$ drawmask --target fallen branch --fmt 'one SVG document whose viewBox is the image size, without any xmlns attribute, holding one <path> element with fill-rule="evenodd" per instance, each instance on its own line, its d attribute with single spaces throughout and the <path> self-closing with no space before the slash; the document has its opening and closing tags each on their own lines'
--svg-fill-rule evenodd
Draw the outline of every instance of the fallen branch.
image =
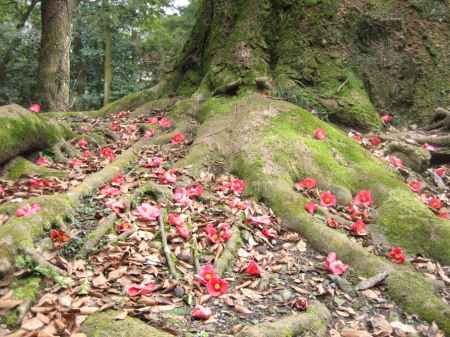
<svg viewBox="0 0 450 337">
<path fill-rule="evenodd" d="M 365 280 L 362 281 L 356 285 L 355 289 L 359 291 L 369 289 L 373 287 L 374 287 L 382 282 L 389 276 L 389 272 L 385 271 Z"/>
<path fill-rule="evenodd" d="M 177 279 L 178 275 L 176 271 L 175 265 L 172 259 L 172 255 L 169 246 L 167 242 L 167 238 L 165 230 L 164 218 L 166 218 L 167 214 L 167 212 L 165 208 L 163 208 L 159 217 L 159 224 L 161 240 L 164 253 L 169 270 L 170 273 L 173 278 Z"/>
</svg>

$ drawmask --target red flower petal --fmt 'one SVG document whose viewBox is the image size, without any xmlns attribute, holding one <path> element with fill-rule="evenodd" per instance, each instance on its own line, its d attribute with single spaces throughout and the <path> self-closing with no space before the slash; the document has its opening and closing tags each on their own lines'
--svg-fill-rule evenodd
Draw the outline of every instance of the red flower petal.
<svg viewBox="0 0 450 337">
<path fill-rule="evenodd" d="M 324 129 L 320 128 L 319 128 L 314 131 L 314 138 L 318 140 L 322 140 L 326 138 L 326 134 Z"/>
<path fill-rule="evenodd" d="M 193 309 L 191 313 L 192 317 L 196 319 L 202 320 L 206 320 L 210 318 L 212 316 L 212 312 L 211 309 L 204 307 L 200 305 L 196 305 Z"/>
<path fill-rule="evenodd" d="M 305 204 L 304 208 L 308 213 L 313 214 L 315 213 L 317 209 L 317 205 L 312 201 L 310 201 L 306 204 Z"/>
<path fill-rule="evenodd" d="M 250 260 L 245 270 L 247 274 L 251 275 L 252 276 L 261 276 L 263 270 L 254 260 Z"/>
<path fill-rule="evenodd" d="M 317 182 L 315 179 L 311 178 L 306 178 L 296 183 L 295 186 L 297 189 L 302 190 L 306 189 L 308 190 L 316 187 L 317 186 Z"/>
<path fill-rule="evenodd" d="M 323 192 L 320 196 L 320 201 L 322 206 L 325 207 L 331 207 L 336 205 L 336 198 L 331 192 L 327 191 L 325 192 Z"/>
<path fill-rule="evenodd" d="M 215 297 L 220 296 L 226 293 L 229 287 L 229 285 L 227 281 L 223 279 L 216 277 L 210 280 L 207 284 L 207 288 L 208 294 Z"/>
</svg>

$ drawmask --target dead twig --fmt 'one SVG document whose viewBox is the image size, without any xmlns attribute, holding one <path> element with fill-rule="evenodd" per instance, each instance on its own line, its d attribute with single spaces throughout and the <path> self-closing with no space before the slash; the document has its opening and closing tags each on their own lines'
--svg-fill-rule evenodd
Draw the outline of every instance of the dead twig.
<svg viewBox="0 0 450 337">
<path fill-rule="evenodd" d="M 167 238 L 165 230 L 164 218 L 166 217 L 167 212 L 165 208 L 163 208 L 159 217 L 159 223 L 161 240 L 163 249 L 166 259 L 168 268 L 170 273 L 173 278 L 177 279 L 178 275 L 176 271 L 175 265 L 172 259 L 172 255 L 169 246 L 167 242 Z"/>
</svg>

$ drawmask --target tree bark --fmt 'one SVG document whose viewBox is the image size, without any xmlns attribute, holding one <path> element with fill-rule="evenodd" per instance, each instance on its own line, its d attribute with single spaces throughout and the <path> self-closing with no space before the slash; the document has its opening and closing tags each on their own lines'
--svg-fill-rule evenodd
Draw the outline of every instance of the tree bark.
<svg viewBox="0 0 450 337">
<path fill-rule="evenodd" d="M 58 111 L 66 111 L 69 107 L 69 91 L 70 69 L 71 23 L 73 5 L 73 0 L 42 0 L 41 7 L 42 30 L 39 65 L 39 85 L 42 104 L 45 110 Z"/>
<path fill-rule="evenodd" d="M 108 9 L 109 5 L 108 0 L 103 0 L 103 9 L 104 13 L 103 24 L 104 50 L 104 97 L 103 106 L 107 105 L 110 101 L 112 88 L 112 75 L 113 70 L 112 61 L 112 32 L 109 14 L 108 13 Z"/>
</svg>

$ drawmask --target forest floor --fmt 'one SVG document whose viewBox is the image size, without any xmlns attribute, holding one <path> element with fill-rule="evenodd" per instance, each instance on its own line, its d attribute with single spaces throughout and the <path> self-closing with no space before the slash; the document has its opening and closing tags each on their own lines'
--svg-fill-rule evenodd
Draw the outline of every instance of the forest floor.
<svg viewBox="0 0 450 337">
<path fill-rule="evenodd" d="M 277 217 L 262 203 L 246 197 L 244 182 L 230 175 L 206 173 L 194 178 L 188 168 L 176 168 L 176 162 L 183 157 L 189 148 L 189 141 L 176 134 L 170 144 L 145 146 L 139 153 L 139 160 L 93 194 L 84 198 L 82 206 L 68 224 L 56 224 L 41 239 L 41 246 L 48 246 L 43 258 L 61 271 L 61 275 L 45 277 L 33 261 L 21 258 L 13 278 L 0 283 L 0 314 L 5 318 L 29 299 L 16 297 L 13 289 L 18 280 L 40 279 L 38 295 L 25 311 L 19 326 L 0 325 L 0 336 L 87 336 L 80 328 L 89 315 L 113 309 L 117 322 L 133 316 L 170 334 L 181 336 L 220 336 L 237 334 L 244 326 L 274 321 L 281 317 L 303 312 L 316 301 L 324 303 L 332 315 L 327 330 L 332 337 L 373 336 L 445 336 L 436 326 L 404 312 L 386 296 L 382 274 L 378 279 L 364 280 L 355 276 L 351 268 L 339 271 L 326 264 L 327 257 L 313 250 L 299 234 L 285 230 Z M 99 146 L 83 138 L 73 141 L 81 155 L 64 163 L 55 163 L 43 153 L 37 160 L 38 164 L 68 172 L 67 178 L 24 177 L 14 181 L 1 180 L 1 203 L 22 201 L 31 197 L 66 191 L 82 182 L 87 176 L 101 170 L 143 136 L 142 124 L 170 132 L 170 122 L 164 118 L 164 111 L 135 119 L 124 113 L 87 123 L 80 121 L 80 131 L 85 134 L 97 128 L 108 128 L 113 133 L 111 143 Z M 383 160 L 387 160 L 400 171 L 414 191 L 427 203 L 436 195 L 446 205 L 450 193 L 448 189 L 438 189 L 450 181 L 450 167 L 429 168 L 423 175 L 414 174 L 394 157 L 384 158 L 383 135 L 362 135 L 354 132 L 348 134 Z M 376 211 L 369 202 L 364 206 L 337 205 L 328 207 L 329 217 L 317 212 L 329 226 L 345 232 L 368 250 L 401 263 L 401 256 L 389 254 L 391 248 L 377 242 L 365 229 Z M 407 256 L 405 263 L 409 263 L 438 285 L 443 299 L 450 303 L 450 268 L 420 256 Z M 316 187 L 300 184 L 294 187 L 319 206 L 323 192 Z M 216 284 L 210 285 L 206 271 L 210 264 L 217 272 Z M 99 226 L 106 226 L 105 236 L 92 235 Z M 442 217 L 448 216 L 442 204 L 436 213 Z M 0 226 L 8 220 L 8 215 L 0 215 Z M 144 137 L 153 137 L 153 131 L 147 131 Z M 165 249 L 170 249 L 170 264 Z M 353 226 L 359 219 L 363 226 Z M 91 247 L 85 243 L 93 239 Z M 392 127 L 387 134 L 396 132 Z M 217 269 L 226 270 L 222 275 Z"/>
</svg>

